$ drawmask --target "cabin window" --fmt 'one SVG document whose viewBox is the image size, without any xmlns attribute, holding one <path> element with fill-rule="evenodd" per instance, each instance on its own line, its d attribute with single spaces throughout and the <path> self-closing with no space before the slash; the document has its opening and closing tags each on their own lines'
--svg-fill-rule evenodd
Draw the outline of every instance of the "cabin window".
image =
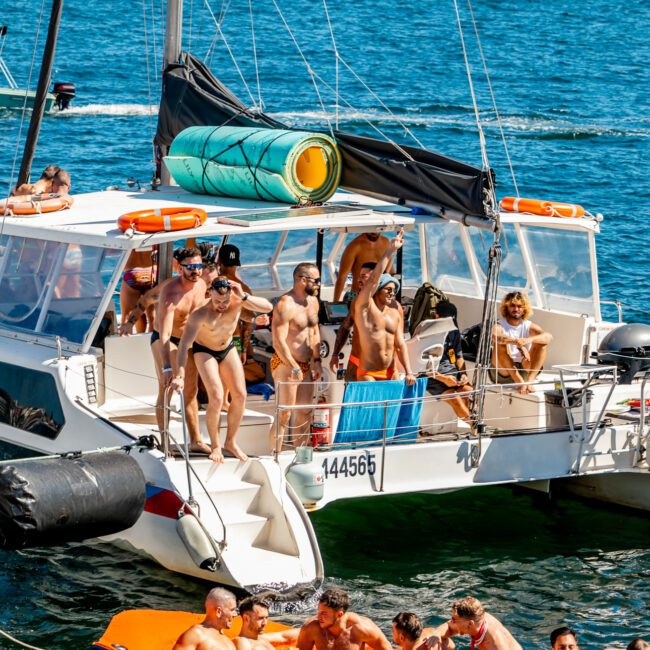
<svg viewBox="0 0 650 650">
<path fill-rule="evenodd" d="M 0 324 L 15 329 L 60 336 L 74 343 L 83 343 L 112 277 L 121 254 L 118 250 L 46 241 L 20 237 L 7 237 L 0 241 Z"/>
<path fill-rule="evenodd" d="M 536 270 L 539 284 L 545 308 L 591 315 L 595 313 L 588 232 L 527 226 L 521 229 L 530 251 L 533 265 Z"/>
<path fill-rule="evenodd" d="M 504 224 L 502 228 L 502 238 L 501 242 L 502 250 L 502 257 L 499 276 L 499 297 L 503 297 L 505 294 L 514 290 L 526 290 L 531 301 L 535 304 L 535 298 L 528 289 L 528 277 L 522 254 L 520 245 L 515 228 L 513 224 Z"/>
<path fill-rule="evenodd" d="M 54 377 L 48 373 L 25 368 L 21 366 L 0 362 L 0 422 L 25 431 L 51 439 L 55 439 L 65 423 Z"/>
<path fill-rule="evenodd" d="M 426 230 L 428 253 L 429 277 L 431 282 L 444 291 L 461 295 L 478 296 L 477 287 L 473 279 L 469 264 L 462 241 L 459 228 L 464 227 L 454 222 L 447 222 L 442 220 L 438 223 L 426 224 Z"/>
<path fill-rule="evenodd" d="M 239 247 L 242 266 L 240 272 L 242 279 L 255 290 L 275 288 L 276 284 L 271 271 L 271 263 L 281 237 L 281 232 L 276 231 L 272 232 L 265 232 L 228 236 L 228 243 Z"/>
</svg>

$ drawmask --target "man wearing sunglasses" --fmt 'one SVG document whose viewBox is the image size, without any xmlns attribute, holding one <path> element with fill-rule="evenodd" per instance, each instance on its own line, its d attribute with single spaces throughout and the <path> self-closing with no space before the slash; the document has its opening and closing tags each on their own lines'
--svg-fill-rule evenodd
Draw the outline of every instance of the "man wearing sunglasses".
<svg viewBox="0 0 650 650">
<path fill-rule="evenodd" d="M 305 262 L 297 265 L 293 272 L 293 288 L 280 298 L 273 311 L 272 328 L 273 347 L 275 351 L 270 363 L 272 374 L 277 388 L 279 384 L 279 401 L 282 406 L 310 405 L 310 408 L 294 410 L 281 410 L 278 415 L 279 420 L 276 440 L 276 424 L 272 425 L 270 434 L 271 448 L 278 454 L 281 450 L 284 437 L 293 412 L 294 416 L 292 443 L 296 446 L 308 444 L 309 424 L 314 392 L 313 383 L 321 378 L 320 339 L 317 296 L 320 289 L 321 281 L 318 267 L 314 264 Z"/>
<path fill-rule="evenodd" d="M 179 344 L 190 314 L 205 303 L 205 297 L 207 286 L 202 277 L 203 265 L 200 249 L 192 247 L 176 250 L 174 256 L 178 263 L 179 275 L 162 285 L 156 313 L 156 323 L 159 330 L 152 335 L 152 349 L 156 342 L 153 335 L 158 334 L 159 338 L 161 367 L 157 369 L 161 388 L 156 410 L 161 414 L 165 388 L 170 385 L 174 375 L 178 373 L 177 353 Z M 199 427 L 197 391 L 198 389 L 197 370 L 191 355 L 185 367 L 185 383 L 183 391 L 188 431 L 190 436 L 190 451 L 210 453 L 210 447 L 202 440 Z"/>
<path fill-rule="evenodd" d="M 240 284 L 219 275 L 211 284 L 209 301 L 190 315 L 180 342 L 177 359 L 178 369 L 171 385 L 177 391 L 184 390 L 186 378 L 186 362 L 189 362 L 188 354 L 191 348 L 194 361 L 205 386 L 209 401 L 206 413 L 206 421 L 210 442 L 209 458 L 218 463 L 224 462 L 224 455 L 229 454 L 245 462 L 247 457 L 237 444 L 236 437 L 245 407 L 246 395 L 246 383 L 241 360 L 232 337 L 241 319 L 250 323 L 257 313 L 269 313 L 273 308 L 270 302 L 264 298 L 251 295 L 244 291 Z M 227 414 L 227 432 L 222 451 L 219 435 L 221 412 L 226 390 L 232 398 Z"/>
<path fill-rule="evenodd" d="M 411 371 L 410 363 L 404 338 L 402 313 L 395 298 L 400 285 L 397 279 L 385 272 L 393 256 L 403 246 L 403 229 L 395 236 L 386 252 L 371 274 L 370 278 L 361 289 L 352 306 L 352 311 L 355 327 L 359 335 L 360 349 L 359 366 L 357 372 L 357 380 L 362 381 L 389 380 L 396 374 L 396 357 L 400 361 L 406 372 L 406 382 L 409 386 L 415 383 L 415 376 Z"/>
</svg>

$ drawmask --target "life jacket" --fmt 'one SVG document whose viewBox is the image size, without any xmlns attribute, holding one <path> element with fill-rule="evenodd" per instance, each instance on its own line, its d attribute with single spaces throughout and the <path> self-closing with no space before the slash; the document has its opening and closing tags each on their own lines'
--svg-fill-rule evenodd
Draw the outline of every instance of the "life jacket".
<svg viewBox="0 0 650 650">
<path fill-rule="evenodd" d="M 424 320 L 430 319 L 434 319 L 434 311 L 439 302 L 448 300 L 446 294 L 441 290 L 428 282 L 425 282 L 416 292 L 409 317 L 409 332 L 412 336 L 418 324 Z"/>
</svg>

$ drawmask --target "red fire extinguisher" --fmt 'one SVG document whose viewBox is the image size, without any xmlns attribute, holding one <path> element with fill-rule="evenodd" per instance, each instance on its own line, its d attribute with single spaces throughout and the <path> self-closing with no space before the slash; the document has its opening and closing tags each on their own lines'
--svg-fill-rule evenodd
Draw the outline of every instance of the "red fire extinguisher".
<svg viewBox="0 0 650 650">
<path fill-rule="evenodd" d="M 318 399 L 318 403 L 313 410 L 311 423 L 312 447 L 316 447 L 320 445 L 328 444 L 330 441 L 330 410 L 327 406 L 319 406 L 326 403 L 326 398 L 324 394 L 321 394 Z"/>
</svg>

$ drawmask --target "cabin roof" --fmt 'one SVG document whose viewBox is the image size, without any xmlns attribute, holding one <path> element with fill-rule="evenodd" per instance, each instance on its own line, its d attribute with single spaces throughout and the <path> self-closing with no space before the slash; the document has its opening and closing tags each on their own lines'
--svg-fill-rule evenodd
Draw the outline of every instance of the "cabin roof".
<svg viewBox="0 0 650 650">
<path fill-rule="evenodd" d="M 359 194 L 339 190 L 323 207 L 296 209 L 285 204 L 194 194 L 172 185 L 155 190 L 145 189 L 138 191 L 110 190 L 74 195 L 74 204 L 69 210 L 39 215 L 15 217 L 4 216 L 3 234 L 30 237 L 73 243 L 82 240 L 85 244 L 126 250 L 177 240 L 185 236 L 206 237 L 282 230 L 313 229 L 318 228 L 355 230 L 367 228 L 392 229 L 399 225 L 412 226 L 416 221 L 425 223 L 440 217 L 412 216 L 410 209 Z M 117 229 L 117 219 L 123 214 L 134 211 L 179 206 L 198 207 L 206 210 L 209 219 L 199 228 L 181 231 L 128 235 Z M 561 219 L 514 213 L 501 213 L 502 222 L 598 231 L 598 224 L 592 219 Z M 265 213 L 266 218 L 247 226 L 222 223 L 218 218 L 231 218 Z"/>
<path fill-rule="evenodd" d="M 74 204 L 70 209 L 46 214 L 23 217 L 5 216 L 4 233 L 10 235 L 25 236 L 65 242 L 79 242 L 81 237 L 86 244 L 121 249 L 129 249 L 172 241 L 187 236 L 205 237 L 293 229 L 337 228 L 353 230 L 359 228 L 393 228 L 401 225 L 410 226 L 416 221 L 408 209 L 357 194 L 339 191 L 323 206 L 296 210 L 285 204 L 193 194 L 178 187 L 165 187 L 158 190 L 131 191 L 111 190 L 74 195 Z M 118 230 L 117 219 L 123 214 L 134 211 L 178 206 L 199 207 L 208 212 L 208 219 L 200 228 L 178 231 L 128 235 Z M 221 223 L 219 217 L 238 218 L 242 215 L 265 214 L 265 219 L 246 226 Z"/>
</svg>

